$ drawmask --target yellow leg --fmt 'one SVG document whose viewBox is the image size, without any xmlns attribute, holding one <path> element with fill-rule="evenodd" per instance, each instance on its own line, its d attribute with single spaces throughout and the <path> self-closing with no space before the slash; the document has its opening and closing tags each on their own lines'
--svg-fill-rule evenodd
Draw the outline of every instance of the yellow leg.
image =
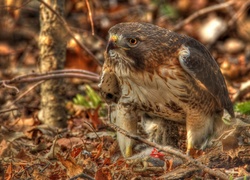
<svg viewBox="0 0 250 180">
<path fill-rule="evenodd" d="M 116 125 L 125 130 L 129 133 L 136 134 L 137 132 L 137 122 L 138 118 L 137 113 L 128 108 L 123 105 L 118 103 L 116 109 L 115 117 L 114 115 L 110 118 L 115 118 L 115 121 Z M 124 157 L 128 157 L 132 156 L 133 152 L 132 150 L 133 148 L 134 142 L 135 141 L 118 132 L 117 133 L 117 138 L 120 148 L 121 151 Z"/>
</svg>

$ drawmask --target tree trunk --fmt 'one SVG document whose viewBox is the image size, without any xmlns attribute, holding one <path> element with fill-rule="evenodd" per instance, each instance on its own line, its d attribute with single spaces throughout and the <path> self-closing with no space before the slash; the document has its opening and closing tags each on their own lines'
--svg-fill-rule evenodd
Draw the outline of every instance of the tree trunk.
<svg viewBox="0 0 250 180">
<path fill-rule="evenodd" d="M 40 23 L 41 27 L 39 39 L 40 53 L 40 72 L 42 73 L 58 69 L 63 69 L 64 67 L 66 48 L 66 30 L 64 30 L 63 25 L 54 13 L 43 4 L 41 4 L 40 9 Z M 64 100 L 64 79 L 55 80 L 51 79 L 53 80 L 48 80 L 42 83 L 41 88 L 41 109 L 39 113 L 39 119 L 50 126 L 59 127 L 66 127 L 66 112 Z M 46 3 L 60 15 L 63 16 L 64 6 L 64 0 L 44 0 L 45 4 Z"/>
</svg>

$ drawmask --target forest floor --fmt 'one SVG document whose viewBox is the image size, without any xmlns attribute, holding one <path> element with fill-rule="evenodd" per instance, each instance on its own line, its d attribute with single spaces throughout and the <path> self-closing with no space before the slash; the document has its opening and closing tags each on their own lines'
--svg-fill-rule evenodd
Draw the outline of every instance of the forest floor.
<svg viewBox="0 0 250 180">
<path fill-rule="evenodd" d="M 82 98 L 91 102 L 91 96 L 99 97 L 97 83 L 78 78 L 65 78 L 65 105 L 68 111 L 67 128 L 59 129 L 45 125 L 39 120 L 38 115 L 40 100 L 40 82 L 33 82 L 6 84 L 1 81 L 0 96 L 0 179 L 95 179 L 99 180 L 122 179 L 219 179 L 218 171 L 224 173 L 231 179 L 250 179 L 250 123 L 249 108 L 244 112 L 236 112 L 236 117 L 241 120 L 223 137 L 219 139 L 201 155 L 194 159 L 217 173 L 213 175 L 205 168 L 199 167 L 193 163 L 176 155 L 162 151 L 138 141 L 137 155 L 129 159 L 123 158 L 118 147 L 115 130 L 108 125 L 107 105 L 102 100 L 95 106 L 82 103 Z M 127 21 L 140 21 L 149 22 L 195 38 L 206 46 L 218 63 L 226 80 L 230 96 L 235 106 L 240 103 L 250 101 L 250 1 L 221 1 L 195 0 L 159 1 L 142 0 L 128 1 L 97 0 L 93 2 L 79 0 L 71 0 L 66 2 L 65 19 L 79 41 L 83 43 L 94 55 L 98 62 L 92 59 L 87 52 L 76 44 L 71 37 L 67 37 L 68 42 L 65 69 L 81 69 L 100 74 L 108 31 L 109 28 L 117 23 Z M 39 20 L 39 1 L 18 1 L 4 0 L 0 5 L 0 80 L 7 80 L 23 75 L 38 72 L 39 52 L 38 42 L 40 25 Z M 185 128 L 180 127 L 179 152 L 185 154 L 185 141 L 186 137 Z M 145 139 L 148 138 L 140 127 L 138 134 Z M 88 88 L 87 84 L 97 92 L 87 94 Z M 89 2 L 91 9 L 86 6 Z M 94 29 L 95 35 L 90 34 Z M 88 12 L 92 13 L 91 19 Z M 91 21 L 94 25 L 91 29 Z M 139 149 L 144 149 L 141 153 Z"/>
</svg>

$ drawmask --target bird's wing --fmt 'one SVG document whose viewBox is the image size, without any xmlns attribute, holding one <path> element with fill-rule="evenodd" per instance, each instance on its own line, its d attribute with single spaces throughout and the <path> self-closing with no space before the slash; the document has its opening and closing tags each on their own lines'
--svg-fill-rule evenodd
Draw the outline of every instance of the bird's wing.
<svg viewBox="0 0 250 180">
<path fill-rule="evenodd" d="M 227 87 L 222 74 L 218 65 L 206 48 L 197 41 L 193 39 L 191 39 L 185 43 L 181 46 L 181 50 L 179 52 L 179 61 L 183 69 L 197 81 L 205 86 L 205 87 L 215 98 L 218 102 L 220 104 L 227 110 L 232 117 L 234 117 L 233 107 L 230 99 L 228 95 Z"/>
</svg>

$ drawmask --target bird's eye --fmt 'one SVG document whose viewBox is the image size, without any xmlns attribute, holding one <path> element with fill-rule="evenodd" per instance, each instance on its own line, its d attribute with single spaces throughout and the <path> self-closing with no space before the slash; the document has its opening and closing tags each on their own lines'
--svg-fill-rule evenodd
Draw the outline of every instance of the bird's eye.
<svg viewBox="0 0 250 180">
<path fill-rule="evenodd" d="M 130 45 L 134 46 L 135 45 L 139 42 L 138 41 L 136 38 L 130 38 L 128 41 Z"/>
</svg>

